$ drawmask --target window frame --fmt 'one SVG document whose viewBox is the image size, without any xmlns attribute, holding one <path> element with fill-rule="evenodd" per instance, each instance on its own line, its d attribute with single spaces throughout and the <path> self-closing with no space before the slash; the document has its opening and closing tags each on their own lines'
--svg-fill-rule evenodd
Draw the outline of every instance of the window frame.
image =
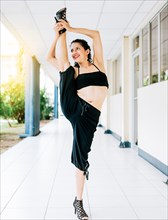
<svg viewBox="0 0 168 220">
<path fill-rule="evenodd" d="M 158 13 L 140 30 L 140 39 L 139 43 L 140 51 L 140 69 L 141 79 L 140 79 L 142 88 L 143 87 L 146 86 L 153 84 L 152 81 L 152 50 L 151 52 L 152 46 L 152 30 L 151 25 L 153 21 L 157 18 L 157 23 L 158 27 L 157 36 L 158 41 L 157 42 L 157 55 L 158 65 L 157 67 L 158 83 L 162 81 L 161 78 L 161 14 L 163 10 L 167 7 L 168 7 L 168 3 L 166 3 Z M 147 85 L 144 85 L 144 81 L 143 64 L 143 29 L 146 28 L 147 24 L 148 26 L 148 63 L 148 71 L 147 75 L 149 76 L 149 81 Z M 138 36 L 135 36 L 133 40 L 133 44 L 134 43 L 134 39 Z M 133 52 L 134 54 L 134 51 Z"/>
</svg>

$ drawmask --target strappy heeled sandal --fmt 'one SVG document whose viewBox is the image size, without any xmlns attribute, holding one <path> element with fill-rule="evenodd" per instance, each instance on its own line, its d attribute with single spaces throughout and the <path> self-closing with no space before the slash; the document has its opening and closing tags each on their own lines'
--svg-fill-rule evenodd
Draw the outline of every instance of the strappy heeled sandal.
<svg viewBox="0 0 168 220">
<path fill-rule="evenodd" d="M 54 17 L 56 21 L 57 24 L 59 21 L 59 19 L 63 19 L 63 20 L 67 21 L 66 18 L 66 8 L 67 7 L 63 8 L 56 12 L 56 17 Z M 61 34 L 65 32 L 67 30 L 64 28 L 58 32 L 60 33 L 58 34 Z"/>
<path fill-rule="evenodd" d="M 81 220 L 89 220 L 88 216 L 83 208 L 83 201 L 81 200 L 77 200 L 76 196 L 75 198 L 75 202 L 74 200 L 73 205 L 75 210 L 75 214 L 77 214 L 78 219 Z"/>
</svg>

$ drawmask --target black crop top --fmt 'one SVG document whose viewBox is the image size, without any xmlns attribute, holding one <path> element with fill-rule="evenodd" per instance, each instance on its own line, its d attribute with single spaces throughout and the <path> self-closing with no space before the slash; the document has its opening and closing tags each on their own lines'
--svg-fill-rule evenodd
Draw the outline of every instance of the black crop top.
<svg viewBox="0 0 168 220">
<path fill-rule="evenodd" d="M 88 86 L 106 86 L 107 88 L 109 87 L 107 78 L 106 74 L 102 72 L 93 64 L 98 70 L 98 71 L 87 73 L 83 73 L 78 75 L 76 79 L 76 84 L 77 90 L 81 89 Z"/>
</svg>

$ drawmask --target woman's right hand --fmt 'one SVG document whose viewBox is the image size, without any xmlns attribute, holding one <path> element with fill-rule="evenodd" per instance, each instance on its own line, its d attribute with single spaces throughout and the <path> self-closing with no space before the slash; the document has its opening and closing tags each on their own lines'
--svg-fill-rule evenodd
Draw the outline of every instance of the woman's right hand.
<svg viewBox="0 0 168 220">
<path fill-rule="evenodd" d="M 61 23 L 59 22 L 57 23 L 55 23 L 54 28 L 53 28 L 56 34 L 56 36 L 59 36 L 59 34 L 60 36 L 59 31 L 63 29 L 63 27 Z"/>
</svg>

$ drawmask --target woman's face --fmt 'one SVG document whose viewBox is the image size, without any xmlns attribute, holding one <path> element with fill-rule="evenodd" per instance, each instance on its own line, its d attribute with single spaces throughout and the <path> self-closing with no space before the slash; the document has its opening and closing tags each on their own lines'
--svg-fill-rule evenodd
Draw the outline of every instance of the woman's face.
<svg viewBox="0 0 168 220">
<path fill-rule="evenodd" d="M 80 44 L 81 43 L 72 43 L 71 46 L 71 55 L 74 61 L 78 63 L 80 63 L 85 61 L 89 58 L 88 57 L 89 50 L 85 50 Z"/>
</svg>

